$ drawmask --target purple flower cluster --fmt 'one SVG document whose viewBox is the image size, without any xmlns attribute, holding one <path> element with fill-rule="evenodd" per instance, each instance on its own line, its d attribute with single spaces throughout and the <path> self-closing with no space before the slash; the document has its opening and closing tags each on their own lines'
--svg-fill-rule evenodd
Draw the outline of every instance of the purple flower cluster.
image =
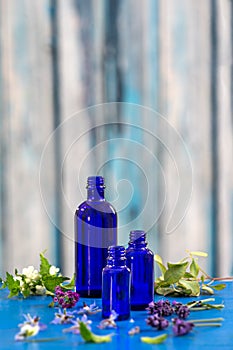
<svg viewBox="0 0 233 350">
<path fill-rule="evenodd" d="M 146 323 L 152 327 L 156 328 L 158 330 L 166 329 L 169 325 L 169 321 L 163 317 L 170 316 L 175 312 L 179 318 L 172 319 L 173 325 L 173 331 L 175 335 L 182 335 L 186 334 L 191 331 L 194 326 L 194 323 L 183 321 L 188 317 L 190 313 L 188 306 L 183 304 L 179 302 L 173 301 L 172 304 L 167 300 L 160 300 L 157 302 L 150 302 L 147 309 L 150 315 L 146 318 Z"/>
<path fill-rule="evenodd" d="M 168 316 L 172 315 L 174 311 L 172 306 L 170 302 L 167 300 L 160 300 L 157 302 L 153 302 L 149 303 L 147 310 L 149 311 L 149 314 L 153 315 L 157 314 L 159 316 Z"/>
<path fill-rule="evenodd" d="M 187 305 L 183 305 L 183 304 L 179 302 L 173 301 L 172 304 L 167 300 L 160 300 L 157 302 L 153 302 L 149 303 L 148 308 L 145 310 L 148 310 L 150 315 L 154 315 L 156 314 L 161 317 L 166 316 L 170 316 L 174 313 L 176 313 L 178 317 L 182 319 L 186 319 L 189 315 L 190 311 Z"/>
<path fill-rule="evenodd" d="M 183 304 L 179 302 L 173 301 L 172 303 L 174 310 L 174 311 L 180 319 L 185 319 L 189 316 L 190 312 L 190 310 L 187 305 L 183 305 Z"/>
<path fill-rule="evenodd" d="M 64 292 L 60 286 L 57 286 L 55 289 L 55 295 L 53 299 L 54 303 L 58 303 L 59 306 L 63 308 L 71 308 L 75 306 L 78 301 L 80 297 L 79 294 L 70 290 Z"/>
<path fill-rule="evenodd" d="M 152 327 L 156 328 L 157 330 L 161 330 L 166 328 L 170 325 L 169 324 L 168 320 L 163 317 L 162 317 L 157 314 L 155 314 L 150 316 L 146 319 L 146 323 Z"/>
<path fill-rule="evenodd" d="M 180 318 L 176 318 L 171 321 L 173 321 L 173 325 L 172 330 L 173 328 L 173 333 L 177 336 L 179 336 L 184 335 L 190 332 L 194 326 L 195 325 L 191 322 L 189 322 L 179 319 Z"/>
</svg>

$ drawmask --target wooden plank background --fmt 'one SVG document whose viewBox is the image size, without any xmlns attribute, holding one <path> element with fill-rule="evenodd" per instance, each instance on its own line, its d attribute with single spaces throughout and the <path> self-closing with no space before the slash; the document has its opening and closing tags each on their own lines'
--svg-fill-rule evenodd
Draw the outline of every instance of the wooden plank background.
<svg viewBox="0 0 233 350">
<path fill-rule="evenodd" d="M 110 0 L 35 0 L 0 0 L 0 188 L 1 192 L 0 209 L 0 274 L 31 264 L 37 265 L 39 252 L 47 248 L 49 259 L 62 266 L 64 273 L 72 274 L 74 263 L 73 234 L 73 213 L 77 204 L 85 199 L 85 177 L 98 171 L 106 177 L 107 184 L 106 193 L 119 211 L 119 243 L 127 244 L 130 222 L 142 229 L 154 220 L 148 239 L 152 248 L 167 260 L 176 260 L 183 256 L 186 249 L 208 251 L 210 256 L 205 266 L 209 273 L 216 275 L 232 275 L 233 195 L 233 143 L 233 2 L 229 0 Z M 174 231 L 169 233 L 169 221 L 180 186 L 182 197 L 175 210 L 171 226 L 184 215 L 182 222 Z M 39 179 L 42 152 L 49 138 L 55 138 L 42 170 L 41 185 Z M 186 144 L 192 167 L 191 173 L 184 150 L 177 142 L 176 130 Z M 159 139 L 171 149 L 180 171 L 180 178 L 172 159 Z M 186 215 L 185 208 L 191 186 L 192 195 Z M 107 102 L 127 102 L 132 104 L 100 105 Z M 80 177 L 77 169 L 86 157 Z M 165 194 L 166 199 L 162 214 L 155 220 L 161 210 Z M 51 134 L 63 122 L 60 133 Z M 46 191 L 46 209 L 41 200 Z M 157 162 L 151 162 L 150 152 L 156 157 Z M 147 130 L 158 136 L 152 138 Z M 93 104 L 98 107 L 87 110 Z M 82 131 L 86 133 L 77 140 Z"/>
</svg>

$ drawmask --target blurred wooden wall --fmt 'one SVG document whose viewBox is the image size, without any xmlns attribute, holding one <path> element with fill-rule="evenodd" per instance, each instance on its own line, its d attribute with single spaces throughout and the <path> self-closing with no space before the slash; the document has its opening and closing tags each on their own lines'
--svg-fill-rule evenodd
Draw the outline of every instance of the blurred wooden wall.
<svg viewBox="0 0 233 350">
<path fill-rule="evenodd" d="M 62 265 L 65 272 L 71 274 L 73 270 L 73 222 L 72 217 L 76 204 L 83 200 L 76 181 L 78 163 L 92 150 L 92 159 L 88 164 L 88 172 L 102 166 L 106 159 L 115 159 L 119 155 L 133 159 L 138 156 L 136 149 L 123 147 L 123 142 L 113 142 L 100 152 L 95 151 L 95 146 L 105 141 L 120 138 L 144 144 L 156 156 L 165 174 L 166 186 L 166 202 L 162 214 L 150 231 L 149 240 L 152 248 L 166 259 L 173 260 L 183 257 L 185 249 L 208 251 L 210 256 L 206 268 L 211 273 L 219 275 L 232 275 L 233 195 L 233 143 L 233 2 L 229 0 L 136 0 L 71 0 L 18 0 L 0 1 L 0 186 L 1 191 L 0 210 L 1 237 L 0 252 L 0 272 L 31 264 L 37 265 L 39 252 L 47 249 L 49 258 L 55 263 Z M 101 113 L 101 107 L 94 116 L 88 111 L 82 125 L 75 124 L 77 128 L 63 128 L 61 133 L 55 137 L 54 151 L 47 155 L 48 166 L 43 169 L 43 183 L 39 185 L 39 174 L 42 151 L 52 133 L 60 123 L 69 124 L 71 115 L 93 105 L 121 101 L 149 107 L 164 116 L 168 124 L 159 119 L 117 108 L 110 116 Z M 127 178 L 134 187 L 134 196 L 127 209 L 120 212 L 120 222 L 133 220 L 135 215 L 141 212 L 146 199 L 146 185 L 129 164 L 117 161 L 102 169 L 110 187 L 115 194 L 114 186 L 120 179 Z M 151 209 L 144 213 L 141 222 L 141 229 L 159 212 L 162 200 L 162 179 L 155 165 L 151 164 L 149 157 L 143 157 L 143 166 L 152 196 L 149 204 Z M 184 193 L 192 184 L 192 195 L 187 213 L 175 231 L 169 234 L 167 225 L 179 191 L 179 180 Z M 155 133 L 173 150 L 177 163 L 181 164 L 182 176 L 177 177 L 177 170 L 169 155 L 159 142 L 136 130 L 122 127 L 125 112 L 129 123 L 142 123 L 145 129 Z M 90 130 L 69 157 L 69 166 L 64 166 L 63 177 L 64 191 L 68 199 L 68 205 L 60 188 L 60 168 L 73 139 L 82 130 Z M 183 153 L 164 125 L 171 125 L 180 134 L 186 145 L 192 163 L 192 179 L 189 169 L 183 159 Z M 44 208 L 41 196 L 41 186 L 46 190 L 48 214 Z M 127 244 L 128 232 L 119 231 L 120 243 Z M 95 118 L 101 123 L 110 123 L 102 128 L 95 128 Z M 182 216 L 183 206 L 176 208 L 178 215 Z M 56 228 L 49 216 L 54 218 L 60 228 Z M 127 190 L 120 194 L 127 200 Z M 79 186 L 86 187 L 83 181 Z"/>
</svg>

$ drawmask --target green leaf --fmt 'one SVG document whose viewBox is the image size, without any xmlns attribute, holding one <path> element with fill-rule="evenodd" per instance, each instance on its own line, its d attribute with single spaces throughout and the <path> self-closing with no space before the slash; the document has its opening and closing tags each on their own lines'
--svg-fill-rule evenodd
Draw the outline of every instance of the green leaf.
<svg viewBox="0 0 233 350">
<path fill-rule="evenodd" d="M 215 290 L 219 290 L 217 291 L 223 290 L 226 286 L 226 284 L 218 284 L 216 285 L 212 285 L 211 288 Z"/>
<path fill-rule="evenodd" d="M 205 280 L 205 276 L 203 275 L 201 275 L 201 281 L 204 282 Z"/>
<path fill-rule="evenodd" d="M 164 287 L 156 286 L 155 289 L 155 291 L 157 294 L 166 296 L 174 293 L 174 291 L 173 287 Z"/>
<path fill-rule="evenodd" d="M 112 340 L 111 335 L 100 336 L 95 334 L 91 332 L 83 322 L 80 322 L 80 334 L 85 341 L 91 343 L 102 343 L 109 342 Z"/>
<path fill-rule="evenodd" d="M 203 257 L 207 257 L 209 255 L 205 252 L 199 251 L 193 251 L 189 253 L 192 255 Z"/>
<path fill-rule="evenodd" d="M 14 280 L 13 276 L 7 272 L 6 273 L 6 279 L 5 284 L 7 288 L 8 288 L 10 292 L 8 296 L 8 298 L 10 298 L 14 296 L 17 296 L 20 291 L 20 282 L 18 280 Z"/>
<path fill-rule="evenodd" d="M 189 279 L 196 280 L 196 278 L 189 272 L 185 272 L 184 276 L 182 277 Z"/>
<path fill-rule="evenodd" d="M 74 289 L 75 285 L 75 273 L 72 278 L 68 284 L 66 284 L 62 285 L 62 288 L 69 290 L 70 290 Z"/>
<path fill-rule="evenodd" d="M 164 276 L 164 280 L 165 284 L 173 284 L 179 281 L 181 277 L 183 277 L 186 271 L 186 269 L 189 263 L 187 262 L 183 262 L 185 263 L 178 263 L 174 264 L 168 263 L 168 268 L 165 273 Z"/>
<path fill-rule="evenodd" d="M 193 293 L 192 292 L 191 290 L 186 288 L 183 286 L 179 284 L 178 284 L 176 288 L 175 287 L 176 292 L 178 292 L 180 296 L 189 296 Z"/>
<path fill-rule="evenodd" d="M 28 288 L 30 287 L 26 288 L 22 291 L 21 291 L 23 295 L 24 298 L 27 298 L 30 294 L 30 288 Z"/>
<path fill-rule="evenodd" d="M 198 264 L 196 259 L 192 258 L 192 261 L 190 267 L 190 273 L 195 277 L 197 277 L 199 273 L 200 268 Z"/>
<path fill-rule="evenodd" d="M 214 294 L 214 290 L 208 286 L 204 284 L 203 283 L 201 287 L 202 291 L 203 291 L 207 293 L 208 294 L 214 295 L 212 294 Z"/>
<path fill-rule="evenodd" d="M 44 253 L 40 253 L 40 273 L 42 276 L 47 275 L 49 274 L 49 270 L 51 266 L 51 265 L 48 260 L 43 254 Z"/>
<path fill-rule="evenodd" d="M 157 253 L 154 258 L 155 261 L 159 267 L 162 274 L 163 275 L 164 275 L 167 269 L 166 268 L 163 264 L 162 259 Z"/>
<path fill-rule="evenodd" d="M 47 275 L 45 277 L 45 274 L 42 278 L 44 285 L 47 290 L 51 292 L 54 292 L 55 287 L 59 285 L 65 281 L 70 279 L 68 277 Z"/>
<path fill-rule="evenodd" d="M 167 334 L 163 334 L 155 337 L 142 337 L 140 338 L 142 342 L 149 344 L 159 344 L 164 342 L 167 338 Z"/>
<path fill-rule="evenodd" d="M 183 280 L 180 280 L 178 285 L 180 285 L 185 289 L 191 291 L 190 296 L 199 296 L 200 294 L 200 286 L 198 282 L 197 281 L 193 281 L 185 280 L 181 279 Z"/>
</svg>

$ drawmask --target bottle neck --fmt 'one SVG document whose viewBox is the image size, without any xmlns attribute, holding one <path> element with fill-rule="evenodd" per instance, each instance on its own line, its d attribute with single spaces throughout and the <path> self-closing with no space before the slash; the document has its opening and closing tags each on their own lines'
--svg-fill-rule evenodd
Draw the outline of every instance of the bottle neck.
<svg viewBox="0 0 233 350">
<path fill-rule="evenodd" d="M 104 189 L 98 188 L 93 188 L 95 189 L 89 188 L 87 190 L 87 200 L 92 201 L 100 201 L 105 199 L 104 196 Z"/>
<path fill-rule="evenodd" d="M 130 234 L 129 247 L 131 248 L 138 249 L 145 248 L 147 246 L 146 237 L 146 233 L 144 231 L 140 230 L 134 230 L 136 231 L 131 231 Z"/>
<path fill-rule="evenodd" d="M 104 200 L 104 191 L 105 187 L 104 182 L 104 178 L 101 176 L 90 176 L 92 177 L 88 177 L 87 184 L 87 200 L 92 201 L 100 201 Z"/>
<path fill-rule="evenodd" d="M 111 267 L 122 267 L 126 266 L 126 252 L 124 247 L 122 246 L 110 246 L 108 249 L 107 265 Z"/>
</svg>

